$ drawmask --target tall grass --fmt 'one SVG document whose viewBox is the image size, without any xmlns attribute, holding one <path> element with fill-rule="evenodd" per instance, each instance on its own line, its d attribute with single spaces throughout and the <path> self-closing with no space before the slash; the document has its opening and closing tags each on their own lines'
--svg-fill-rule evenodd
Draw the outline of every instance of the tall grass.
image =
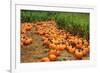
<svg viewBox="0 0 100 73">
<path fill-rule="evenodd" d="M 33 22 L 42 21 L 55 20 L 57 23 L 59 27 L 60 28 L 65 29 L 65 30 L 70 32 L 74 35 L 76 35 L 76 34 L 84 38 L 87 38 L 89 33 L 89 13 L 84 13 L 70 12 L 60 12 L 46 11 L 39 11 L 25 10 L 21 10 L 21 22 Z"/>
</svg>

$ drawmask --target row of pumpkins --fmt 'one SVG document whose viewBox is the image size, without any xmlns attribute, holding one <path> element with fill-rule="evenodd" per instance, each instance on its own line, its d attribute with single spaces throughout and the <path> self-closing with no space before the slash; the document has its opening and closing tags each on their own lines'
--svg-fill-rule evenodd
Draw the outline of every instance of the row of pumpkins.
<svg viewBox="0 0 100 73">
<path fill-rule="evenodd" d="M 82 38 L 77 36 L 78 35 L 74 36 L 68 32 L 67 32 L 64 30 L 59 29 L 54 21 L 49 21 L 47 22 L 40 22 L 36 23 L 35 28 L 37 29 L 35 29 L 37 34 L 41 35 L 41 36 L 43 40 L 43 44 L 47 46 L 50 50 L 49 49 L 48 56 L 46 57 L 44 57 L 40 60 L 42 61 L 46 61 L 44 62 L 49 61 L 56 61 L 57 59 L 60 55 L 60 51 L 61 51 L 65 50 L 74 55 L 76 59 L 82 59 L 82 57 L 87 56 L 85 55 L 89 54 L 89 48 L 90 50 L 89 44 L 90 43 L 86 40 Z"/>
<path fill-rule="evenodd" d="M 32 24 L 28 23 L 23 23 L 21 26 L 21 40 L 20 38 L 21 42 L 21 46 L 26 46 L 32 44 L 33 41 L 32 38 L 27 36 L 26 33 L 26 32 L 31 30 L 32 28 Z"/>
</svg>

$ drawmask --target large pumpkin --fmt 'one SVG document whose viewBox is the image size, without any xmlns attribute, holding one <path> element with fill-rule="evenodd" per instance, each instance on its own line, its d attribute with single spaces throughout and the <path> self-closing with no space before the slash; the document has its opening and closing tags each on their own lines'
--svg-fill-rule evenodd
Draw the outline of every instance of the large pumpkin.
<svg viewBox="0 0 100 73">
<path fill-rule="evenodd" d="M 32 42 L 32 38 L 26 38 L 25 43 L 24 41 L 24 45 L 30 45 Z"/>
<path fill-rule="evenodd" d="M 83 53 L 82 50 L 78 49 L 76 49 L 75 52 L 75 54 L 74 54 L 77 59 L 81 59 L 83 57 Z"/>
<path fill-rule="evenodd" d="M 60 54 L 61 53 L 57 50 L 52 50 L 54 49 L 50 50 L 48 54 L 50 55 L 51 54 L 55 54 L 53 55 L 59 56 Z"/>
<path fill-rule="evenodd" d="M 32 29 L 32 24 L 27 23 L 25 26 L 25 28 L 27 31 Z"/>
<path fill-rule="evenodd" d="M 49 62 L 51 60 L 47 57 L 45 57 L 40 60 L 43 62 Z"/>
<path fill-rule="evenodd" d="M 56 61 L 57 60 L 57 56 L 53 54 L 51 54 L 50 53 L 49 58 L 51 61 Z"/>
</svg>

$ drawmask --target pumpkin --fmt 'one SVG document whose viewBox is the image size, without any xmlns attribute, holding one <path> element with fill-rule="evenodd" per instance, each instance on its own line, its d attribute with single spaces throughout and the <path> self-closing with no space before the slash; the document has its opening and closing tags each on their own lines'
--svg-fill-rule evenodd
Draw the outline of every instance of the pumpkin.
<svg viewBox="0 0 100 73">
<path fill-rule="evenodd" d="M 48 25 L 45 23 L 41 26 L 46 27 Z"/>
<path fill-rule="evenodd" d="M 74 54 L 77 59 L 81 59 L 83 57 L 83 53 L 82 50 L 78 49 L 76 49 L 75 52 L 75 54 Z"/>
<path fill-rule="evenodd" d="M 56 45 L 52 43 L 50 43 L 49 46 L 50 49 L 55 49 Z"/>
<path fill-rule="evenodd" d="M 68 50 L 71 50 L 69 49 L 73 47 L 71 45 L 67 45 L 69 46 L 66 46 L 66 50 L 70 51 Z"/>
<path fill-rule="evenodd" d="M 85 46 L 88 46 L 88 44 L 87 40 L 85 40 L 83 41 Z"/>
<path fill-rule="evenodd" d="M 23 42 L 19 42 L 21 43 L 21 46 L 23 46 Z"/>
<path fill-rule="evenodd" d="M 21 37 L 21 41 L 23 44 L 26 40 L 26 37 Z"/>
<path fill-rule="evenodd" d="M 78 48 L 82 48 L 82 44 L 80 43 L 78 44 L 76 44 L 77 49 Z"/>
<path fill-rule="evenodd" d="M 48 38 L 47 40 L 46 38 L 43 42 L 43 44 L 46 44 L 44 45 L 49 44 Z"/>
<path fill-rule="evenodd" d="M 84 47 L 86 48 L 82 48 L 88 53 L 89 52 L 89 48 L 88 47 Z"/>
<path fill-rule="evenodd" d="M 43 40 L 48 39 L 47 37 L 42 36 L 42 38 Z"/>
<path fill-rule="evenodd" d="M 26 32 L 26 30 L 22 28 L 21 33 L 21 34 L 25 34 Z"/>
<path fill-rule="evenodd" d="M 44 31 L 40 30 L 37 32 L 41 35 L 45 34 L 44 33 Z"/>
<path fill-rule="evenodd" d="M 87 51 L 83 49 L 82 51 L 84 56 L 87 55 Z"/>
<path fill-rule="evenodd" d="M 29 24 L 29 23 L 25 25 L 25 28 L 27 31 L 32 29 L 32 24 Z"/>
<path fill-rule="evenodd" d="M 73 54 L 75 51 L 75 47 L 72 48 L 71 46 L 68 51 Z"/>
<path fill-rule="evenodd" d="M 24 45 L 30 45 L 32 43 L 32 39 L 30 38 L 26 38 L 25 43 L 24 41 Z"/>
<path fill-rule="evenodd" d="M 57 56 L 53 54 L 49 54 L 49 59 L 52 61 L 56 61 L 57 60 Z"/>
<path fill-rule="evenodd" d="M 66 45 L 64 44 L 59 44 L 58 46 L 58 50 L 64 50 L 66 47 Z"/>
<path fill-rule="evenodd" d="M 67 42 L 65 42 L 66 46 L 68 46 L 70 44 Z"/>
<path fill-rule="evenodd" d="M 51 41 L 56 44 L 59 43 L 58 40 L 52 39 Z"/>
<path fill-rule="evenodd" d="M 78 44 L 78 39 L 76 37 L 73 42 L 73 43 Z"/>
<path fill-rule="evenodd" d="M 43 62 L 49 62 L 51 60 L 47 57 L 45 57 L 40 60 Z"/>
<path fill-rule="evenodd" d="M 48 38 L 50 35 L 48 34 L 43 35 Z"/>
<path fill-rule="evenodd" d="M 51 54 L 55 54 L 53 55 L 59 56 L 60 54 L 61 53 L 57 50 L 50 50 L 48 54 L 50 55 Z"/>
<path fill-rule="evenodd" d="M 21 34 L 21 38 L 25 38 L 27 36 L 25 34 Z"/>
<path fill-rule="evenodd" d="M 66 47 L 66 45 L 64 44 L 62 44 L 62 48 L 65 49 Z"/>
</svg>

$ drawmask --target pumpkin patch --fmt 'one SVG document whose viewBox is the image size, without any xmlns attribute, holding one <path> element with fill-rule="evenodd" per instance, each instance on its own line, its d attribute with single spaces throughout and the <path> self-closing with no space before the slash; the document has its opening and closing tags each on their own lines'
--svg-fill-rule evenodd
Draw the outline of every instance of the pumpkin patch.
<svg viewBox="0 0 100 73">
<path fill-rule="evenodd" d="M 20 37 L 21 41 L 20 40 L 21 44 L 21 48 L 26 48 L 22 50 L 22 54 L 23 56 L 26 51 L 27 50 L 31 50 L 31 52 L 34 52 L 29 54 L 32 56 L 37 55 L 36 56 L 38 57 L 33 57 L 33 58 L 31 57 L 31 60 L 30 58 L 25 61 L 24 58 L 21 58 L 22 62 L 28 62 L 28 61 L 35 62 L 43 62 L 58 61 L 64 57 L 65 56 L 69 57 L 69 59 L 74 60 L 81 60 L 85 57 L 88 57 L 89 56 L 90 46 L 89 48 L 89 43 L 86 39 L 82 39 L 84 38 L 77 36 L 79 35 L 74 35 L 69 32 L 62 29 L 59 29 L 55 21 L 40 21 L 42 22 L 30 23 L 22 23 L 21 30 L 21 39 Z M 67 55 L 72 55 L 70 56 L 74 58 L 71 58 Z M 63 51 L 64 53 L 64 54 L 62 53 Z M 68 58 L 67 59 L 68 61 Z"/>
</svg>

